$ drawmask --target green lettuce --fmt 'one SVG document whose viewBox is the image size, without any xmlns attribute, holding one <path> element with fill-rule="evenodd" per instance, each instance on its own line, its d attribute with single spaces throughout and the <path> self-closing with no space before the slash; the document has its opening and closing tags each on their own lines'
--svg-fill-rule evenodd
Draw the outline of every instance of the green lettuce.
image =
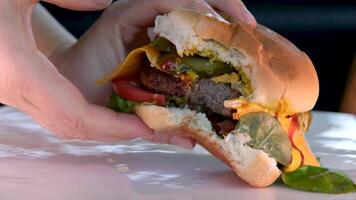
<svg viewBox="0 0 356 200">
<path fill-rule="evenodd" d="M 134 108 L 137 103 L 137 102 L 132 101 L 124 99 L 120 97 L 115 94 L 113 94 L 110 99 L 109 105 L 108 106 L 109 108 L 118 112 L 132 113 L 130 112 L 132 112 Z"/>
<path fill-rule="evenodd" d="M 168 104 L 170 106 L 185 107 L 183 106 L 187 105 L 188 98 L 186 97 L 170 96 L 167 98 Z"/>
</svg>

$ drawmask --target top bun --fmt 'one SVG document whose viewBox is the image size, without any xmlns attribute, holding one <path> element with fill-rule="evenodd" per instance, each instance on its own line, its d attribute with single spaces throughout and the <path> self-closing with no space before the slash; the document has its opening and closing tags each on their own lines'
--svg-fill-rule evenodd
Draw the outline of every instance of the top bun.
<svg viewBox="0 0 356 200">
<path fill-rule="evenodd" d="M 307 55 L 282 36 L 261 25 L 254 27 L 241 22 L 230 23 L 220 18 L 215 17 L 210 14 L 202 13 L 195 11 L 181 8 L 177 8 L 166 15 L 156 17 L 155 26 L 154 31 L 160 36 L 164 37 L 172 42 L 176 46 L 178 54 L 182 56 L 196 54 L 203 56 L 212 56 L 218 60 L 229 63 L 236 67 L 240 67 L 249 78 L 252 88 L 252 94 L 247 97 L 250 101 L 272 108 L 277 108 L 280 104 L 280 100 L 286 100 L 292 108 L 293 112 L 302 112 L 311 110 L 315 104 L 318 96 L 319 90 L 318 79 L 313 64 Z"/>
</svg>

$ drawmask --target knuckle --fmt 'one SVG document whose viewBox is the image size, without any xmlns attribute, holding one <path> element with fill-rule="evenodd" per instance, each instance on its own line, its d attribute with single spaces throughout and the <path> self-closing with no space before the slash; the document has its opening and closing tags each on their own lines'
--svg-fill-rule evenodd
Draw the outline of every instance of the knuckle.
<svg viewBox="0 0 356 200">
<path fill-rule="evenodd" d="M 89 139 L 86 126 L 81 119 L 77 116 L 72 116 L 74 117 L 70 117 L 65 120 L 65 124 L 64 125 L 68 131 L 67 134 L 68 136 L 73 138 L 74 139 Z"/>
<path fill-rule="evenodd" d="M 112 2 L 112 0 L 97 0 L 96 3 L 98 8 L 104 9 L 105 8 L 111 4 Z"/>
</svg>

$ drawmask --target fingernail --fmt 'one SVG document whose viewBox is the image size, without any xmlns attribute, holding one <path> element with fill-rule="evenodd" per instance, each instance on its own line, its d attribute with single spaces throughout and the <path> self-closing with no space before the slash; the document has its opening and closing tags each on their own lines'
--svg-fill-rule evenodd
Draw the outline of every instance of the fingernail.
<svg viewBox="0 0 356 200">
<path fill-rule="evenodd" d="M 109 6 L 112 2 L 112 0 L 95 0 L 96 5 L 101 8 L 105 8 Z"/>
<path fill-rule="evenodd" d="M 194 143 L 191 139 L 187 138 L 185 138 L 177 136 L 172 136 L 170 140 L 171 144 L 172 144 L 188 149 L 193 149 L 194 145 Z"/>
<path fill-rule="evenodd" d="M 242 17 L 244 21 L 245 22 L 251 25 L 255 26 L 256 24 L 256 20 L 255 18 L 251 13 L 246 7 L 243 7 Z"/>
</svg>

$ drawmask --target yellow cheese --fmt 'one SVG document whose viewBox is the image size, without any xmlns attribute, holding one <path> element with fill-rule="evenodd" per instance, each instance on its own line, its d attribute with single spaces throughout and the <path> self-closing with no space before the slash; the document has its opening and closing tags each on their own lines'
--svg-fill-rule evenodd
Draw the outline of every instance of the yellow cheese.
<svg viewBox="0 0 356 200">
<path fill-rule="evenodd" d="M 283 168 L 285 169 L 282 169 L 286 172 L 292 172 L 299 168 L 301 166 L 302 162 L 302 156 L 300 152 L 296 148 L 292 147 L 292 160 L 289 166 Z"/>
<path fill-rule="evenodd" d="M 211 78 L 211 80 L 215 82 L 216 83 L 236 83 L 240 81 L 240 76 L 236 73 L 232 72 L 234 73 L 226 74 L 225 74 Z"/>
<path fill-rule="evenodd" d="M 291 118 L 284 116 L 279 116 L 278 119 L 279 123 L 280 121 L 281 126 L 286 133 L 288 133 L 291 122 Z"/>
<path fill-rule="evenodd" d="M 148 60 L 151 64 L 152 65 L 156 65 L 156 62 L 161 53 L 160 52 L 160 51 L 148 45 L 145 46 L 137 49 L 136 49 L 129 53 L 125 60 L 112 71 L 97 81 L 98 84 L 103 84 L 112 80 L 115 78 L 120 78 L 132 76 L 138 73 L 142 67 L 142 63 L 143 64 L 145 59 L 149 59 Z"/>
<path fill-rule="evenodd" d="M 303 165 L 307 165 L 319 167 L 320 165 L 319 161 L 316 158 L 313 154 L 305 138 L 304 133 L 298 130 L 297 131 L 293 137 L 293 143 L 295 146 L 301 153 L 303 157 Z"/>
<path fill-rule="evenodd" d="M 228 100 L 224 101 L 224 107 L 232 108 L 236 109 L 236 111 L 233 115 L 233 119 L 237 120 L 241 118 L 240 117 L 246 114 L 256 112 L 267 112 L 273 115 L 274 115 L 274 112 L 255 103 L 248 102 L 246 99 L 235 99 L 233 100 Z"/>
</svg>

